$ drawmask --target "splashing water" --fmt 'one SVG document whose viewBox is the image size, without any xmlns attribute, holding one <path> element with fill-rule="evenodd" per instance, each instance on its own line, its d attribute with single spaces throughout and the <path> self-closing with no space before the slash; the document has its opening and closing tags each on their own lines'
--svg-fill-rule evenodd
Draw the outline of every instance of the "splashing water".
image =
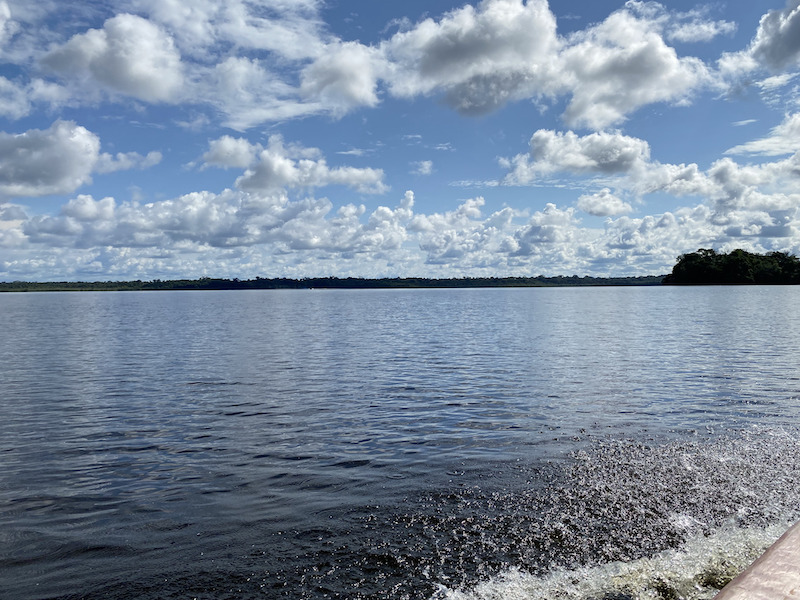
<svg viewBox="0 0 800 600">
<path fill-rule="evenodd" d="M 520 521 L 507 548 L 514 548 L 511 567 L 488 569 L 483 564 L 482 582 L 470 584 L 463 580 L 439 586 L 432 598 L 452 600 L 634 600 L 704 600 L 712 597 L 782 534 L 798 515 L 800 466 L 796 459 L 800 446 L 796 433 L 782 430 L 754 429 L 707 443 L 697 442 L 647 446 L 636 442 L 608 442 L 574 453 L 575 461 L 564 470 L 566 485 L 557 490 L 548 486 L 522 494 L 515 502 L 525 505 L 528 518 Z"/>
</svg>

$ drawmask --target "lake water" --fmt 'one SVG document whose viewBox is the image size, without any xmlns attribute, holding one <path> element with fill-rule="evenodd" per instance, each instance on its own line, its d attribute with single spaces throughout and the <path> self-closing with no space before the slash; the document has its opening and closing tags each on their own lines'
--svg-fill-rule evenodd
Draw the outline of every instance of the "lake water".
<svg viewBox="0 0 800 600">
<path fill-rule="evenodd" d="M 325 598 L 468 599 L 588 599 L 709 598 L 800 515 L 800 287 L 441 289 L 437 290 L 36 293 L 0 294 L 0 597 L 11 599 Z"/>
</svg>

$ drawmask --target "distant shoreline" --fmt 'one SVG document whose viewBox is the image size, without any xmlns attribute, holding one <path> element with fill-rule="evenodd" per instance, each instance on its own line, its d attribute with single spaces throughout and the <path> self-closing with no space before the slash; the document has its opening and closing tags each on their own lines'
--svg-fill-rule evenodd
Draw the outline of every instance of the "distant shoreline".
<svg viewBox="0 0 800 600">
<path fill-rule="evenodd" d="M 0 292 L 85 291 L 138 291 L 183 290 L 302 289 L 424 289 L 449 288 L 529 287 L 644 286 L 660 286 L 665 275 L 655 276 L 617 277 L 612 278 L 567 276 L 548 277 L 456 278 L 435 279 L 425 278 L 382 278 L 374 279 L 329 277 L 296 279 L 282 278 L 257 278 L 250 280 L 207 278 L 192 280 L 113 281 L 77 282 L 64 281 L 60 282 L 0 282 Z"/>
</svg>

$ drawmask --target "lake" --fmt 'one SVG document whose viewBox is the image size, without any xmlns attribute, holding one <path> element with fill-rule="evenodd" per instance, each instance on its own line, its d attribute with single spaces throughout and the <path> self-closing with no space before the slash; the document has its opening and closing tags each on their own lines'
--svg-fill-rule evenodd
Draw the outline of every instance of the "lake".
<svg viewBox="0 0 800 600">
<path fill-rule="evenodd" d="M 21 293 L 0 295 L 0 593 L 10 599 L 322 598 L 622 600 L 636 598 L 708 598 L 800 516 L 800 289 L 795 286 L 478 289 Z"/>
</svg>

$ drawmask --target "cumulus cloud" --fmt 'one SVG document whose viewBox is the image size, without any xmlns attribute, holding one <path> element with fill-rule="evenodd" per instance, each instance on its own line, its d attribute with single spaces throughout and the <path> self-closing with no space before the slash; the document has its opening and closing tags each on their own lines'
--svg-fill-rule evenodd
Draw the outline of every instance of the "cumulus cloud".
<svg viewBox="0 0 800 600">
<path fill-rule="evenodd" d="M 797 60 L 797 0 L 765 15 L 749 48 L 721 57 L 716 75 L 701 60 L 681 54 L 686 45 L 733 33 L 735 24 L 712 18 L 713 7 L 676 12 L 654 2 L 629 1 L 617 12 L 568 36 L 558 34 L 555 17 L 545 0 L 485 0 L 412 23 L 370 44 L 340 39 L 323 23 L 322 0 L 197 0 L 123 0 L 115 6 L 124 12 L 103 22 L 110 5 L 91 5 L 81 19 L 49 27 L 46 18 L 57 2 L 17 3 L 12 11 L 0 0 L 0 54 L 13 68 L 0 79 L 0 115 L 14 120 L 30 114 L 38 105 L 54 107 L 135 98 L 136 104 L 188 101 L 194 125 L 214 124 L 196 115 L 220 113 L 223 124 L 242 131 L 262 123 L 323 114 L 339 117 L 357 107 L 375 107 L 390 97 L 408 99 L 432 95 L 463 114 L 478 115 L 520 99 L 534 99 L 539 109 L 563 104 L 565 124 L 595 131 L 536 130 L 525 153 L 502 161 L 509 174 L 502 183 L 524 185 L 570 173 L 575 193 L 561 204 L 551 203 L 541 210 L 487 209 L 483 197 L 460 200 L 453 209 L 421 213 L 410 191 L 394 205 L 368 207 L 348 197 L 338 204 L 313 195 L 317 189 L 335 184 L 365 195 L 386 192 L 383 170 L 330 164 L 318 149 L 289 144 L 274 136 L 262 144 L 226 134 L 196 153 L 199 168 L 237 169 L 231 190 L 194 192 L 146 203 L 77 195 L 53 214 L 28 216 L 24 207 L 0 204 L 0 277 L 21 277 L 26 264 L 70 278 L 69 262 L 51 249 L 58 246 L 83 271 L 130 277 L 236 273 L 245 260 L 252 275 L 349 274 L 531 274 L 664 272 L 680 253 L 702 247 L 741 244 L 756 250 L 800 250 L 799 224 L 800 190 L 797 115 L 791 114 L 767 136 L 732 147 L 726 157 L 709 165 L 659 163 L 646 141 L 613 130 L 637 110 L 652 103 L 687 103 L 717 75 L 733 79 L 749 72 L 761 93 L 788 88 L 794 73 L 781 72 L 766 80 L 760 68 L 791 69 Z M 103 152 L 97 135 L 71 121 L 58 121 L 47 129 L 0 135 L 0 194 L 7 198 L 73 193 L 99 173 L 152 166 L 162 159 L 160 153 Z M 652 194 L 690 200 L 658 215 L 636 215 Z M 422 176 L 434 170 L 423 155 L 405 169 Z M 752 165 L 732 159 L 744 155 L 784 157 Z M 581 224 L 583 213 L 606 217 L 604 228 Z M 187 115 L 169 109 L 169 114 L 191 126 Z M 33 78 L 27 64 L 41 67 Z"/>
<path fill-rule="evenodd" d="M 20 227 L 28 243 L 70 248 L 108 247 L 119 248 L 154 248 L 171 253 L 181 250 L 201 251 L 213 248 L 233 248 L 266 245 L 280 252 L 305 252 L 311 250 L 330 253 L 349 253 L 380 252 L 400 248 L 408 236 L 405 226 L 413 214 L 413 193 L 408 192 L 395 208 L 380 206 L 364 219 L 365 207 L 347 204 L 334 211 L 329 200 L 310 198 L 292 201 L 284 194 L 256 195 L 238 191 L 226 190 L 219 194 L 204 192 L 187 194 L 177 198 L 143 205 L 130 202 L 117 203 L 113 198 L 94 199 L 84 194 L 68 202 L 57 216 L 40 215 L 26 220 Z"/>
<path fill-rule="evenodd" d="M 47 130 L 30 130 L 22 134 L 15 135 L 0 132 L 0 194 L 7 196 L 27 196 L 31 197 L 71 192 L 91 180 L 92 171 L 98 159 L 100 147 L 100 139 L 87 129 L 69 121 L 57 121 Z"/>
<path fill-rule="evenodd" d="M 564 133 L 539 129 L 531 138 L 531 152 L 500 161 L 509 171 L 503 182 L 507 185 L 525 185 L 551 174 L 560 172 L 587 177 L 583 182 L 584 187 L 598 186 L 601 190 L 581 195 L 577 203 L 579 210 L 598 216 L 613 216 L 632 212 L 632 206 L 608 189 L 609 182 L 619 190 L 640 199 L 655 193 L 664 193 L 677 197 L 694 196 L 705 200 L 718 224 L 727 223 L 742 213 L 754 212 L 771 214 L 800 207 L 800 155 L 794 130 L 797 125 L 793 116 L 787 118 L 781 126 L 774 129 L 771 137 L 738 148 L 737 152 L 784 154 L 793 151 L 792 156 L 782 160 L 755 165 L 749 164 L 742 165 L 727 157 L 716 161 L 705 172 L 695 164 L 669 164 L 651 160 L 649 146 L 645 141 L 616 133 L 594 133 L 582 137 L 570 131 Z"/>
<path fill-rule="evenodd" d="M 507 184 L 527 184 L 542 175 L 557 172 L 569 172 L 579 174 L 605 174 L 626 173 L 640 168 L 649 161 L 650 149 L 646 141 L 617 133 L 603 132 L 590 134 L 582 137 L 571 131 L 562 132 L 540 129 L 531 136 L 529 154 L 519 155 L 510 160 L 501 161 L 503 165 L 512 169 L 506 179 Z"/>
<path fill-rule="evenodd" d="M 484 219 L 482 211 L 485 201 L 482 197 L 467 199 L 453 211 L 429 214 L 417 214 L 409 223 L 408 229 L 416 235 L 420 249 L 425 253 L 425 262 L 430 265 L 453 267 L 457 265 L 463 265 L 471 267 L 489 267 L 498 265 L 503 259 L 503 255 L 519 248 L 510 229 L 514 211 L 507 208 Z"/>
<path fill-rule="evenodd" d="M 562 253 L 575 251 L 574 243 L 577 232 L 577 223 L 574 208 L 560 209 L 553 203 L 548 203 L 542 211 L 538 211 L 530 218 L 529 222 L 515 232 L 515 237 L 518 247 L 515 254 L 522 255 L 540 254 L 558 248 Z"/>
<path fill-rule="evenodd" d="M 74 82 L 79 81 L 82 85 L 94 81 L 110 91 L 122 93 L 150 102 L 172 101 L 177 99 L 183 80 L 182 68 L 180 56 L 171 38 L 160 28 L 147 19 L 132 14 L 121 14 L 106 21 L 102 29 L 91 29 L 85 33 L 76 35 L 65 44 L 53 50 L 43 58 L 43 64 Z"/>
<path fill-rule="evenodd" d="M 572 98 L 563 117 L 570 126 L 587 126 L 598 130 L 623 121 L 628 114 L 643 106 L 658 102 L 684 103 L 696 89 L 711 82 L 711 75 L 702 61 L 692 57 L 679 57 L 674 49 L 666 44 L 659 30 L 658 24 L 639 16 L 627 8 L 611 15 L 602 23 L 573 35 L 567 48 L 562 53 L 563 68 L 570 79 Z"/>
<path fill-rule="evenodd" d="M 303 188 L 307 189 L 332 185 L 342 185 L 353 188 L 362 193 L 377 194 L 386 192 L 388 188 L 383 182 L 384 173 L 381 169 L 346 167 L 330 167 L 317 149 L 294 146 L 286 146 L 280 136 L 271 136 L 268 147 L 259 151 L 255 160 L 236 181 L 236 186 L 245 191 L 255 192 L 273 191 L 288 188 Z M 225 142 L 230 145 L 230 141 Z"/>
<path fill-rule="evenodd" d="M 560 45 L 556 32 L 556 21 L 545 0 L 484 0 L 476 7 L 469 5 L 447 13 L 438 21 L 428 18 L 408 30 L 397 33 L 380 46 L 390 63 L 388 84 L 393 94 L 404 97 L 443 91 L 449 103 L 456 109 L 469 114 L 486 112 L 512 99 L 554 91 L 553 59 Z"/>
<path fill-rule="evenodd" d="M 607 187 L 599 192 L 592 194 L 581 195 L 578 200 L 577 207 L 581 210 L 595 216 L 615 216 L 631 212 L 632 208 L 630 204 L 624 201 L 612 193 Z"/>
<path fill-rule="evenodd" d="M 376 90 L 378 81 L 378 75 L 386 68 L 383 59 L 377 50 L 355 42 L 346 42 L 332 47 L 322 56 L 303 70 L 301 77 L 301 92 L 304 96 L 325 102 L 329 106 L 333 107 L 334 112 L 343 114 L 352 108 L 360 106 L 376 106 L 379 101 Z"/>
<path fill-rule="evenodd" d="M 779 74 L 757 82 L 764 95 L 773 94 L 780 87 L 785 85 L 795 74 L 782 72 L 800 65 L 800 0 L 787 0 L 785 8 L 769 11 L 762 16 L 756 33 L 748 47 L 740 51 L 723 53 L 718 62 L 718 70 L 721 78 L 735 89 L 743 84 L 748 85 L 752 82 L 753 74 L 765 69 Z M 785 98 L 779 98 L 776 104 L 785 106 Z"/>
<path fill-rule="evenodd" d="M 261 145 L 257 144 L 252 144 L 247 140 L 243 138 L 236 138 L 226 135 L 218 139 L 211 141 L 209 145 L 209 150 L 204 154 L 202 158 L 206 166 L 216 166 L 226 168 L 238 167 L 239 168 L 246 168 L 254 162 L 256 153 L 262 149 Z"/>
<path fill-rule="evenodd" d="M 187 101 L 210 105 L 226 116 L 225 125 L 241 131 L 259 124 L 323 114 L 340 117 L 358 107 L 376 107 L 386 95 L 405 98 L 436 94 L 460 113 L 475 115 L 492 111 L 509 102 L 532 98 L 540 103 L 570 98 L 564 117 L 567 124 L 600 130 L 620 123 L 640 107 L 656 102 L 687 103 L 694 92 L 713 81 L 701 60 L 681 56 L 666 41 L 699 42 L 734 31 L 734 24 L 710 18 L 710 8 L 676 13 L 655 2 L 630 1 L 604 21 L 566 37 L 558 35 L 556 19 L 546 0 L 484 0 L 406 26 L 386 39 L 369 45 L 336 37 L 323 22 L 321 0 L 201 1 L 188 4 L 174 0 L 124 0 L 119 8 L 127 11 L 106 20 L 103 27 L 80 32 L 65 42 L 45 26 L 45 9 L 21 24 L 30 40 L 47 35 L 53 40 L 45 55 L 28 42 L 28 55 L 14 58 L 19 63 L 35 60 L 63 79 L 64 86 L 40 88 L 38 99 L 28 82 L 0 82 L 0 111 L 15 119 L 28 113 L 32 101 L 48 101 L 51 105 L 102 101 L 101 89 L 117 100 L 125 96 L 152 103 Z M 777 41 L 781 35 L 764 26 L 759 39 Z M 726 59 L 730 69 L 741 67 L 744 54 Z"/>
<path fill-rule="evenodd" d="M 759 27 L 750 49 L 751 54 L 760 62 L 771 69 L 778 70 L 797 64 L 800 57 L 800 0 L 788 0 L 785 8 L 778 10 L 771 10 L 762 17 Z"/>
<path fill-rule="evenodd" d="M 134 153 L 120 153 L 115 156 L 100 152 L 100 140 L 97 135 L 71 121 L 58 120 L 47 130 L 33 129 L 17 135 L 0 132 L 0 194 L 9 197 L 36 197 L 45 195 L 70 193 L 90 181 L 93 172 L 104 173 L 133 168 L 146 168 L 158 163 L 161 159 L 160 152 L 152 152 L 145 156 Z"/>
<path fill-rule="evenodd" d="M 0 244 L 4 249 L 4 263 L 0 265 L 1 276 L 24 279 L 26 263 L 41 274 L 55 255 L 71 257 L 75 265 L 53 264 L 52 269 L 63 276 L 78 264 L 84 273 L 92 271 L 91 262 L 101 260 L 98 272 L 123 278 L 147 278 L 169 273 L 179 277 L 236 273 L 242 277 L 242 262 L 246 256 L 248 276 L 280 273 L 289 276 L 330 273 L 331 258 L 336 258 L 336 274 L 369 276 L 507 275 L 583 273 L 614 275 L 666 273 L 679 254 L 701 247 L 729 248 L 743 247 L 756 251 L 789 251 L 799 246 L 800 197 L 766 200 L 770 191 L 759 184 L 768 178 L 760 169 L 789 172 L 798 162 L 780 161 L 767 167 L 740 167 L 728 160 L 702 175 L 719 190 L 739 188 L 748 199 L 747 188 L 763 196 L 759 204 L 731 204 L 723 215 L 713 201 L 638 218 L 608 215 L 604 229 L 585 228 L 577 217 L 577 209 L 550 204 L 530 215 L 507 207 L 484 215 L 485 200 L 480 197 L 464 200 L 452 211 L 428 213 L 415 212 L 415 195 L 409 191 L 394 207 L 380 206 L 369 212 L 364 205 L 345 204 L 336 209 L 328 199 L 308 197 L 293 201 L 282 191 L 270 193 L 227 190 L 220 193 L 200 192 L 146 204 L 80 195 L 64 205 L 59 214 L 28 217 L 24 211 L 10 204 L 0 206 Z M 604 191 L 596 196 L 614 206 L 613 194 Z M 53 246 L 64 250 L 53 254 Z"/>
</svg>

